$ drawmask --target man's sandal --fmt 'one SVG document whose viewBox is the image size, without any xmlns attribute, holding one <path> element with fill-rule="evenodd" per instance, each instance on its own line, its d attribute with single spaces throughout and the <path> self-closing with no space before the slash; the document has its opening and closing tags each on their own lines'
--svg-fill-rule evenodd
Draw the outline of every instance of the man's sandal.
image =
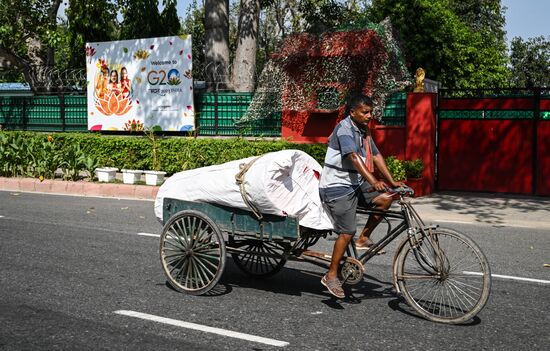
<svg viewBox="0 0 550 351">
<path fill-rule="evenodd" d="M 373 240 L 368 239 L 365 245 L 359 246 L 361 245 L 357 245 L 357 241 L 355 245 L 355 246 L 357 250 L 365 250 L 369 251 L 373 248 L 374 244 L 372 241 Z M 376 254 L 378 255 L 385 254 L 386 252 L 382 247 Z"/>
<path fill-rule="evenodd" d="M 321 283 L 325 286 L 332 295 L 338 298 L 345 298 L 345 294 L 342 288 L 341 282 L 336 278 L 335 279 L 331 279 L 329 280 L 325 274 L 321 280 Z"/>
</svg>

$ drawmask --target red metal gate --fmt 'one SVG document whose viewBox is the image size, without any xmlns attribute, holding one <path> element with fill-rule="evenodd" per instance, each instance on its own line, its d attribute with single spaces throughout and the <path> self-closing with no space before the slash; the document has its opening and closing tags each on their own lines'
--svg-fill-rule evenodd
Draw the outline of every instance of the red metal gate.
<svg viewBox="0 0 550 351">
<path fill-rule="evenodd" d="M 550 89 L 516 90 L 507 91 L 498 95 L 488 95 L 488 91 L 444 90 L 439 94 L 438 105 L 437 186 L 440 190 L 478 191 L 544 195 L 550 195 Z"/>
</svg>

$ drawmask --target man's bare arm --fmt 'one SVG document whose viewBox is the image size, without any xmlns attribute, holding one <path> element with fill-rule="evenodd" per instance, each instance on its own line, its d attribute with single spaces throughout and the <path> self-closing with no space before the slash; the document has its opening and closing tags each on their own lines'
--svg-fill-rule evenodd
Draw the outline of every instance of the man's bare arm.
<svg viewBox="0 0 550 351">
<path fill-rule="evenodd" d="M 351 161 L 355 168 L 361 175 L 375 190 L 383 192 L 388 188 L 387 184 L 382 181 L 378 180 L 372 173 L 368 171 L 366 166 L 362 158 L 356 153 L 354 152 L 347 155 L 346 157 Z M 387 172 L 387 166 L 386 169 Z"/>
<path fill-rule="evenodd" d="M 374 163 L 381 173 L 384 178 L 389 182 L 392 187 L 397 187 L 403 185 L 403 183 L 401 182 L 396 182 L 393 178 L 391 174 L 381 153 L 376 154 L 378 155 L 374 155 L 373 160 Z"/>
</svg>

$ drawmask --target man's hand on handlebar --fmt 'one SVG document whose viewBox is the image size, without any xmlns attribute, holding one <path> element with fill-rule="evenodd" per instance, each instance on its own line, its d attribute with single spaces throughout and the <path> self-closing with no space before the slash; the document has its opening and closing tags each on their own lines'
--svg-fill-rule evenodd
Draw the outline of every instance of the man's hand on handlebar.
<svg viewBox="0 0 550 351">
<path fill-rule="evenodd" d="M 398 194 L 406 196 L 410 196 L 414 195 L 414 190 L 408 186 L 404 183 L 400 182 L 397 182 L 401 184 L 399 186 L 388 189 L 388 192 L 392 194 Z"/>
<path fill-rule="evenodd" d="M 410 196 L 414 195 L 414 190 L 408 186 L 403 182 L 392 182 L 392 187 L 388 186 L 384 181 L 378 180 L 372 185 L 371 191 L 375 191 L 384 192 L 388 193 L 392 195 L 398 194 L 404 196 Z"/>
<path fill-rule="evenodd" d="M 396 188 L 400 187 L 404 187 L 407 185 L 403 182 L 399 181 L 394 181 L 390 183 L 391 185 L 391 187 Z"/>
<path fill-rule="evenodd" d="M 390 186 L 383 181 L 381 180 L 377 180 L 372 186 L 376 191 L 383 192 L 388 192 L 392 190 L 393 189 L 407 187 L 405 183 L 396 181 L 390 182 L 391 186 Z"/>
<path fill-rule="evenodd" d="M 384 181 L 378 180 L 371 186 L 377 191 L 382 192 L 386 192 L 389 188 L 387 184 Z"/>
</svg>

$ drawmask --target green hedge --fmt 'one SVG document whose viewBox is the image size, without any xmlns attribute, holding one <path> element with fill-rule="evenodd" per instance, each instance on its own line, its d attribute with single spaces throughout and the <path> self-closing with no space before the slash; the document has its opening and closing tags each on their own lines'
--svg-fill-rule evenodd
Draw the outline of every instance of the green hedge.
<svg viewBox="0 0 550 351">
<path fill-rule="evenodd" d="M 286 149 L 299 149 L 309 154 L 323 165 L 327 148 L 325 144 L 295 144 L 287 141 L 249 140 L 242 138 L 219 139 L 209 138 L 175 137 L 164 137 L 156 136 L 152 139 L 146 135 L 120 136 L 110 136 L 93 133 L 51 133 L 20 131 L 0 131 L 0 176 L 19 176 L 53 178 L 56 169 L 61 168 L 67 179 L 77 180 L 82 170 L 92 176 L 97 167 L 116 167 L 122 169 L 130 169 L 153 170 L 153 143 L 156 143 L 158 169 L 166 171 L 168 175 L 185 170 L 203 167 Z M 403 162 L 390 155 L 386 160 L 388 168 L 396 180 L 405 179 L 406 172 Z M 416 167 L 424 168 L 421 161 L 417 160 L 420 164 Z"/>
<path fill-rule="evenodd" d="M 299 149 L 314 157 L 319 163 L 323 164 L 326 151 L 326 145 L 316 144 L 296 144 L 285 141 L 251 140 L 240 138 L 221 139 L 181 137 L 164 137 L 156 136 L 158 162 L 161 170 L 166 171 L 169 175 L 184 170 L 218 164 L 234 160 L 285 149 Z M 152 141 L 144 135 L 124 136 L 109 136 L 92 133 L 49 133 L 4 131 L 0 133 L 11 138 L 3 138 L 7 140 L 15 137 L 27 140 L 26 144 L 41 146 L 51 136 L 50 138 L 62 155 L 67 153 L 78 144 L 83 154 L 97 159 L 97 166 L 102 167 L 109 166 L 127 169 L 136 169 L 149 170 L 153 169 L 152 148 Z"/>
</svg>

